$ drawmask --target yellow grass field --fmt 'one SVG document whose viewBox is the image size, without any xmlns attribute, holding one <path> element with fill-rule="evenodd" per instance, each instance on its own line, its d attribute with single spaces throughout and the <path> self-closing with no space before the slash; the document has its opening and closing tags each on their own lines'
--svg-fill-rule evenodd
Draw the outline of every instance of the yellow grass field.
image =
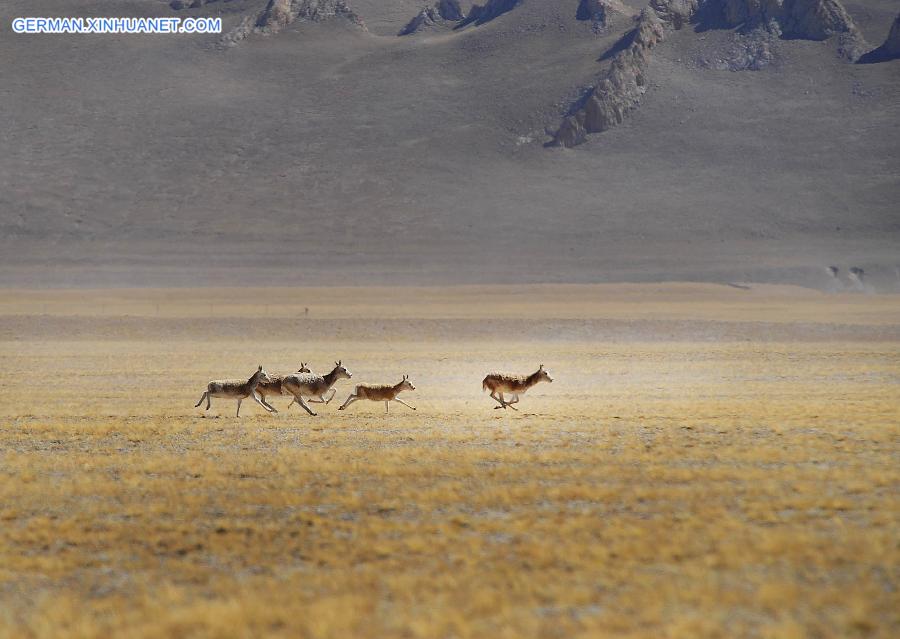
<svg viewBox="0 0 900 639">
<path fill-rule="evenodd" d="M 830 295 L 789 287 L 672 284 L 401 289 L 261 289 L 53 291 L 6 290 L 0 308 L 0 637 L 279 637 L 329 638 L 680 637 L 897 637 L 900 624 L 900 295 Z M 279 415 L 269 415 L 249 399 L 235 419 L 235 401 L 215 400 L 209 413 L 194 406 L 211 377 L 248 377 L 259 363 L 272 372 L 293 372 L 302 360 L 323 373 L 339 358 L 353 374 L 314 418 L 276 398 Z M 524 394 L 519 412 L 498 410 L 481 389 L 481 380 L 492 368 L 529 373 L 542 362 L 556 379 Z M 363 401 L 337 412 L 356 382 L 396 382 L 406 372 L 418 389 L 402 396 L 418 410 Z"/>
</svg>

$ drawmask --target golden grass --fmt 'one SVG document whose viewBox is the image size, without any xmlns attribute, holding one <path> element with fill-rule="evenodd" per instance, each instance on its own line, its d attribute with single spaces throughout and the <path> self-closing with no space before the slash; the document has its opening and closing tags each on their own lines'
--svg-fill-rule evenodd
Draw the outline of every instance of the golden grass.
<svg viewBox="0 0 900 639">
<path fill-rule="evenodd" d="M 597 637 L 893 637 L 899 628 L 900 343 L 894 342 L 618 342 L 474 339 L 447 335 L 417 342 L 390 336 L 377 343 L 280 335 L 234 340 L 217 335 L 215 321 L 203 339 L 30 339 L 0 342 L 0 637 Z M 280 373 L 308 360 L 318 372 L 340 356 L 354 375 L 315 419 L 293 408 L 272 417 L 245 401 L 242 419 L 233 418 L 234 403 L 216 399 L 209 414 L 193 407 L 209 377 L 250 374 L 257 361 Z M 540 359 L 557 379 L 524 395 L 520 414 L 492 409 L 479 384 L 487 368 L 531 369 Z M 419 390 L 404 397 L 419 410 L 362 402 L 336 412 L 354 382 L 394 382 L 408 372 Z"/>
</svg>

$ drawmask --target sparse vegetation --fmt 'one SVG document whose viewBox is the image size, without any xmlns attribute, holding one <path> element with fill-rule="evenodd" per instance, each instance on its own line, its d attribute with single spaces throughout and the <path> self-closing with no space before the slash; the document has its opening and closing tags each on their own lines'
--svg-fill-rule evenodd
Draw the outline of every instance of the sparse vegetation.
<svg viewBox="0 0 900 639">
<path fill-rule="evenodd" d="M 897 627 L 900 404 L 900 345 L 896 342 L 667 342 L 514 340 L 444 333 L 429 339 L 319 342 L 216 337 L 224 319 L 204 323 L 205 342 L 119 334 L 0 341 L 0 637 L 220 637 L 230 636 L 351 637 L 890 637 Z M 263 363 L 273 370 L 292 370 L 300 357 L 318 371 L 340 356 L 361 379 L 375 379 L 387 361 L 416 375 L 418 411 L 384 413 L 379 403 L 359 403 L 352 413 L 325 406 L 315 420 L 298 411 L 270 416 L 254 403 L 236 420 L 230 403 L 204 418 L 193 409 L 196 382 Z M 484 369 L 501 362 L 515 369 L 531 366 L 536 351 L 553 370 L 556 383 L 536 386 L 519 413 L 492 410 L 478 387 Z M 799 302 L 783 316 L 804 312 Z M 444 395 L 428 395 L 439 383 Z"/>
</svg>

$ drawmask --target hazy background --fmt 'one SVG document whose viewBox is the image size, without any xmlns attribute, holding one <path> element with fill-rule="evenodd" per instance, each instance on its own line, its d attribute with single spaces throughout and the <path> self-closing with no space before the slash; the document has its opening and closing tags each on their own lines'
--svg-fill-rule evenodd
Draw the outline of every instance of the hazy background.
<svg viewBox="0 0 900 639">
<path fill-rule="evenodd" d="M 265 0 L 219 1 L 198 9 L 175 11 L 161 0 L 6 0 L 0 7 L 0 284 L 7 286 L 280 285 L 658 280 L 773 281 L 828 287 L 827 264 L 863 267 L 876 290 L 900 289 L 900 60 L 860 66 L 839 58 L 832 42 L 778 40 L 773 64 L 760 71 L 721 71 L 704 63 L 728 48 L 736 35 L 728 30 L 670 32 L 654 52 L 642 105 L 621 125 L 574 149 L 544 148 L 561 117 L 606 64 L 598 59 L 630 26 L 630 17 L 617 15 L 604 35 L 576 18 L 577 0 L 528 0 L 486 25 L 395 36 L 422 5 L 412 0 L 349 0 L 369 28 L 365 31 L 340 18 L 321 23 L 294 23 L 276 35 L 253 35 L 232 47 L 217 46 L 219 36 L 25 36 L 11 33 L 11 18 L 29 15 L 223 15 L 226 31 L 265 6 Z M 883 43 L 898 6 L 893 0 L 844 2 L 871 47 Z"/>
</svg>

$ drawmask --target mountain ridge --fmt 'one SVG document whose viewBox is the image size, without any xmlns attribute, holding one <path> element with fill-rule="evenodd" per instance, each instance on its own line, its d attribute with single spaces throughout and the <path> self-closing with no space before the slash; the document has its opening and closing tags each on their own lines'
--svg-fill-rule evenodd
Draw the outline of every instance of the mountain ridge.
<svg viewBox="0 0 900 639">
<path fill-rule="evenodd" d="M 896 258 L 900 82 L 896 61 L 854 65 L 836 55 L 837 42 L 775 38 L 772 62 L 759 71 L 733 72 L 717 60 L 744 35 L 736 28 L 695 31 L 695 24 L 667 31 L 646 68 L 641 103 L 622 122 L 572 149 L 544 147 L 556 126 L 612 62 L 602 58 L 631 27 L 629 15 L 613 12 L 609 28 L 599 32 L 577 16 L 579 2 L 527 0 L 485 24 L 396 36 L 421 6 L 418 2 L 355 0 L 348 5 L 369 28 L 365 32 L 348 19 L 294 20 L 271 34 L 253 32 L 236 46 L 218 48 L 219 37 L 15 36 L 0 38 L 0 55 L 11 63 L 0 97 L 5 126 L 0 137 L 8 152 L 0 161 L 1 282 L 86 282 L 120 277 L 136 283 L 238 280 L 250 284 L 283 276 L 285 284 L 345 281 L 587 281 L 685 279 L 791 281 L 819 286 L 828 264 L 857 265 L 891 286 Z M 264 11 L 269 2 L 236 0 L 176 11 L 156 0 L 129 2 L 47 0 L 48 14 L 221 15 L 227 31 Z M 848 14 L 871 44 L 887 40 L 895 7 L 879 2 L 844 3 Z M 0 9 L 3 27 L 31 6 L 16 0 Z"/>
</svg>

